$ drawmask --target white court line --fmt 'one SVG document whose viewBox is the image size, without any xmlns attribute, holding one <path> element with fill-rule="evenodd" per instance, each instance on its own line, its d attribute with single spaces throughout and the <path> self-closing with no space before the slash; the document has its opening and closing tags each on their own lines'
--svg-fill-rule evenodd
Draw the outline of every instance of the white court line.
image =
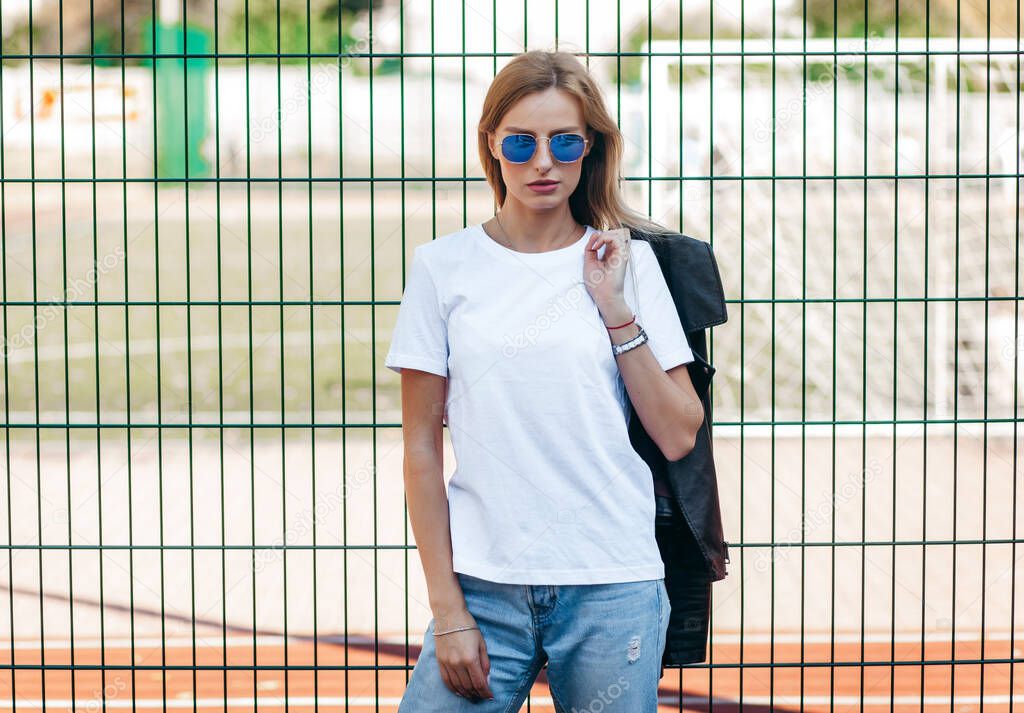
<svg viewBox="0 0 1024 713">
<path fill-rule="evenodd" d="M 827 632 L 806 633 L 803 637 L 797 632 L 778 633 L 773 636 L 769 633 L 758 632 L 743 635 L 742 640 L 748 644 L 777 643 L 787 644 L 812 643 L 832 643 L 833 637 Z M 135 638 L 135 647 L 170 648 L 188 648 L 192 646 L 191 636 L 163 638 L 157 637 Z M 75 637 L 75 648 L 131 648 L 131 639 L 123 637 L 102 639 L 98 637 Z M 253 637 L 233 635 L 225 639 L 218 635 L 207 636 L 196 634 L 196 646 L 214 646 L 226 644 L 231 647 L 252 645 Z M 375 637 L 364 635 L 350 634 L 347 642 L 353 645 L 372 645 L 375 641 L 390 645 L 404 645 L 407 637 L 394 635 Z M 1024 633 L 1005 631 L 986 632 L 985 641 L 1009 641 L 1012 635 L 1015 641 L 1024 644 Z M 712 633 L 711 641 L 716 643 L 739 644 L 741 640 L 739 632 Z M 835 634 L 834 641 L 838 644 L 861 643 L 861 635 L 855 631 Z M 282 635 L 258 635 L 256 639 L 257 646 L 280 645 L 287 639 Z M 895 643 L 921 643 L 921 634 L 912 632 L 898 632 L 895 636 Z M 894 637 L 887 633 L 868 633 L 863 636 L 864 643 L 889 643 Z M 44 647 L 49 650 L 71 649 L 69 639 L 44 639 Z M 13 642 L 15 650 L 39 650 L 39 641 L 25 638 Z M 957 632 L 955 642 L 981 642 L 980 631 Z M 927 633 L 924 638 L 927 645 L 950 641 L 950 637 L 937 633 Z M 321 636 L 320 644 L 341 645 L 345 644 L 343 635 Z M 313 643 L 303 636 L 289 636 L 290 643 Z M 422 644 L 423 634 L 409 635 L 409 644 Z M 10 639 L 0 642 L 0 650 L 11 649 Z M 1020 650 L 1015 647 L 1015 655 L 1020 655 Z"/>
<path fill-rule="evenodd" d="M 876 706 L 907 705 L 990 704 L 1021 703 L 1024 699 L 1024 695 L 954 696 L 876 696 L 852 696 L 742 696 L 742 702 L 754 705 L 827 705 L 831 704 Z M 336 706 L 363 707 L 400 704 L 401 698 L 395 697 L 300 697 L 261 696 L 256 698 L 248 697 L 230 697 L 225 705 L 250 708 L 257 706 L 290 707 Z M 149 709 L 224 708 L 225 702 L 223 698 L 177 699 L 165 701 L 161 699 L 108 699 L 104 705 L 109 709 L 123 709 L 136 708 Z M 670 705 L 691 705 L 707 703 L 709 696 L 659 696 L 659 704 Z M 92 700 L 75 699 L 74 709 L 94 710 L 104 703 L 98 699 Z M 20 709 L 42 709 L 42 699 L 16 699 L 16 707 Z M 46 699 L 46 706 L 72 708 L 71 699 Z M 552 697 L 533 695 L 530 699 L 534 705 L 553 705 Z M 740 700 L 715 696 L 713 702 L 721 705 L 732 704 Z M 0 701 L 0 709 L 11 709 L 10 701 Z"/>
</svg>

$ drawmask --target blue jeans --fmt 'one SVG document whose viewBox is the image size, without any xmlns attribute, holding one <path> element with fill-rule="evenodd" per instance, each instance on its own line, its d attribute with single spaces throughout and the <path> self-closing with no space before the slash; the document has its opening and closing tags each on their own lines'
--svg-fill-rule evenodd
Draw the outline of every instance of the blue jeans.
<svg viewBox="0 0 1024 713">
<path fill-rule="evenodd" d="M 423 645 L 397 713 L 513 713 L 519 711 L 543 665 L 547 662 L 547 680 L 557 713 L 656 713 L 663 652 L 671 608 L 663 579 L 601 584 L 533 585 L 498 583 L 456 572 L 469 609 L 484 638 L 490 663 L 488 682 L 496 700 L 469 700 L 452 692 L 443 681 L 435 654 L 434 619 L 427 626 Z"/>
</svg>

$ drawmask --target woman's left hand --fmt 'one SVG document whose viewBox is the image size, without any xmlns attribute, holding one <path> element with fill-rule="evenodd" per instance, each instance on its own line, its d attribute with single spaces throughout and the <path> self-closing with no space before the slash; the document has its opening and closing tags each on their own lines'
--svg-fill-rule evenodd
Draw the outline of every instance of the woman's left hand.
<svg viewBox="0 0 1024 713">
<path fill-rule="evenodd" d="M 599 308 L 624 303 L 624 282 L 629 256 L 630 233 L 626 227 L 607 231 L 595 231 L 588 242 L 584 255 L 584 282 L 589 293 Z M 601 259 L 596 254 L 602 245 L 606 246 Z"/>
</svg>

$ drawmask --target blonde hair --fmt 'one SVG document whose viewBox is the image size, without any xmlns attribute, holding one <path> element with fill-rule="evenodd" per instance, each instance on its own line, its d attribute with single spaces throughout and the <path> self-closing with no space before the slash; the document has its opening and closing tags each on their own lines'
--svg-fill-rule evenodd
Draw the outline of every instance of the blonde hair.
<svg viewBox="0 0 1024 713">
<path fill-rule="evenodd" d="M 587 69 L 573 54 L 561 51 L 532 50 L 518 55 L 506 64 L 495 76 L 486 94 L 478 126 L 478 145 L 481 164 L 500 208 L 507 198 L 507 188 L 502 176 L 500 162 L 491 154 L 488 133 L 495 132 L 507 111 L 522 97 L 554 87 L 573 95 L 581 104 L 585 127 L 593 132 L 594 138 L 590 151 L 582 160 L 580 181 L 569 199 L 570 212 L 576 221 L 601 231 L 625 228 L 639 231 L 658 241 L 677 232 L 626 206 L 620 187 L 620 171 L 625 138 L 607 109 L 599 86 Z M 628 262 L 633 285 L 634 302 L 639 310 L 635 261 L 631 256 Z"/>
</svg>

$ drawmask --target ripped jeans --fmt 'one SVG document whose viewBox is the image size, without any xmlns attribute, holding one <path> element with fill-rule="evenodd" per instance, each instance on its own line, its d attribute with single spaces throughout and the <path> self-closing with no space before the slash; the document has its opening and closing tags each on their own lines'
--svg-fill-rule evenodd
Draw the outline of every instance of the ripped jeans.
<svg viewBox="0 0 1024 713">
<path fill-rule="evenodd" d="M 449 690 L 441 677 L 435 651 L 433 618 L 425 631 L 424 642 L 397 713 L 511 713 L 519 711 L 541 669 L 546 664 L 547 681 L 557 713 L 655 713 L 670 609 L 664 579 L 600 584 L 534 585 L 498 583 L 456 572 L 469 608 L 484 638 L 490 663 L 488 682 L 496 700 L 466 699 Z"/>
</svg>

